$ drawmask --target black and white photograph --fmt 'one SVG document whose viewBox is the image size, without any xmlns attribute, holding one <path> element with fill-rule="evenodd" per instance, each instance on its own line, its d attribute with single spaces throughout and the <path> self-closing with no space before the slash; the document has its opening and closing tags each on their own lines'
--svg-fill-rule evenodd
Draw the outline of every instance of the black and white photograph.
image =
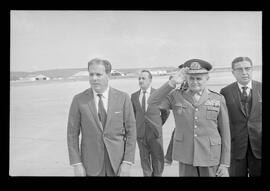
<svg viewBox="0 0 270 191">
<path fill-rule="evenodd" d="M 82 176 L 105 177 L 109 176 L 136 177 L 261 177 L 262 143 L 262 11 L 136 10 L 10 10 L 10 88 L 9 121 L 9 177 L 65 177 Z"/>
</svg>

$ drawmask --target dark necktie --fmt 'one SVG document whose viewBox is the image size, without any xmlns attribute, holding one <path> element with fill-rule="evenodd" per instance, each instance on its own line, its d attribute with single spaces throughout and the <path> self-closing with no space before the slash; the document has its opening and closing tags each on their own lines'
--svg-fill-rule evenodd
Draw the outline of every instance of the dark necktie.
<svg viewBox="0 0 270 191">
<path fill-rule="evenodd" d="M 143 91 L 142 105 L 142 109 L 145 114 L 146 109 L 145 106 L 145 100 L 146 102 L 145 98 L 146 100 L 145 95 L 146 91 L 144 90 Z"/>
<path fill-rule="evenodd" d="M 98 113 L 99 119 L 102 125 L 103 129 L 104 129 L 106 122 L 106 116 L 107 118 L 105 107 L 104 109 L 104 105 L 102 99 L 102 94 L 97 94 L 99 98 L 98 107 Z"/>
<path fill-rule="evenodd" d="M 247 91 L 246 91 L 248 87 L 244 86 L 243 85 L 242 90 L 243 102 L 243 106 L 246 114 L 248 114 L 248 108 L 247 97 L 248 99 Z"/>
<path fill-rule="evenodd" d="M 246 102 L 247 96 L 248 98 L 247 92 L 248 91 L 246 91 L 248 87 L 244 86 L 242 87 L 242 91 L 243 89 L 242 94 L 244 99 Z"/>
</svg>

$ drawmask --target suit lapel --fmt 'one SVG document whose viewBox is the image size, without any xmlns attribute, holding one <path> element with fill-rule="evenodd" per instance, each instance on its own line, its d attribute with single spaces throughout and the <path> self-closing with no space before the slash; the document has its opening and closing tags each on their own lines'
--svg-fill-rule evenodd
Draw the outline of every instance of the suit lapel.
<svg viewBox="0 0 270 191">
<path fill-rule="evenodd" d="M 140 109 L 140 112 L 143 112 L 141 104 L 139 100 L 140 92 L 140 90 L 138 90 L 135 95 L 135 104 L 138 106 L 136 107 Z"/>
<path fill-rule="evenodd" d="M 112 117 L 113 108 L 115 108 L 117 104 L 118 104 L 117 99 L 118 98 L 116 93 L 115 93 L 114 89 L 110 88 L 109 87 L 108 102 L 108 106 L 107 115 L 106 124 L 104 130 L 105 130 L 110 122 L 110 121 Z"/>
<path fill-rule="evenodd" d="M 151 87 L 150 94 L 147 100 L 146 99 L 146 104 L 150 96 L 155 90 L 155 89 Z M 149 105 L 147 103 L 146 113 L 149 107 Z M 142 107 L 141 106 L 141 108 L 142 108 Z"/>
<path fill-rule="evenodd" d="M 259 89 L 254 81 L 252 81 L 252 92 L 251 90 L 252 96 L 252 105 L 250 115 L 255 111 L 255 108 L 259 101 L 261 101 L 262 97 L 261 99 L 261 93 L 260 95 Z"/>
<path fill-rule="evenodd" d="M 237 83 L 236 81 L 233 85 L 232 89 L 231 93 L 232 91 L 232 96 L 234 104 L 240 109 L 244 116 L 246 116 L 246 115 L 241 104 L 241 102 L 240 97 L 238 91 L 239 93 L 239 88 Z"/>
<path fill-rule="evenodd" d="M 91 112 L 95 121 L 96 121 L 96 123 L 100 130 L 103 130 L 102 126 L 98 118 L 98 115 L 97 110 L 95 104 L 93 92 L 91 88 L 90 87 L 86 93 L 87 95 L 88 93 L 89 99 L 88 104 Z"/>
</svg>

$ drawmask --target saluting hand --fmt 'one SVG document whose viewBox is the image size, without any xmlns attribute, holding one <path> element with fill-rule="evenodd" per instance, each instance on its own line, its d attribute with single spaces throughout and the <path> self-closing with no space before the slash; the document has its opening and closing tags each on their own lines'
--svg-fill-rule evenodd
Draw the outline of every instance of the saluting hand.
<svg viewBox="0 0 270 191">
<path fill-rule="evenodd" d="M 185 79 L 186 73 L 189 68 L 185 67 L 183 68 L 176 72 L 176 73 L 169 82 L 169 84 L 173 87 L 175 87 L 177 84 L 181 84 Z"/>
</svg>

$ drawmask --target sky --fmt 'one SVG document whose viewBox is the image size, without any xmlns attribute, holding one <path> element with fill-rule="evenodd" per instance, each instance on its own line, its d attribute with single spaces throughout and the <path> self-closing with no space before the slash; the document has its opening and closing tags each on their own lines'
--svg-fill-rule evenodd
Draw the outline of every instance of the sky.
<svg viewBox="0 0 270 191">
<path fill-rule="evenodd" d="M 10 11 L 10 70 L 31 72 L 41 70 L 76 68 L 87 68 L 87 63 L 92 59 L 97 57 L 109 60 L 114 69 L 128 68 L 171 67 L 176 67 L 189 59 L 196 58 L 204 59 L 209 62 L 215 67 L 219 67 L 230 66 L 233 59 L 239 56 L 246 56 L 250 57 L 254 65 L 262 65 L 262 12 L 256 11 Z"/>
</svg>

